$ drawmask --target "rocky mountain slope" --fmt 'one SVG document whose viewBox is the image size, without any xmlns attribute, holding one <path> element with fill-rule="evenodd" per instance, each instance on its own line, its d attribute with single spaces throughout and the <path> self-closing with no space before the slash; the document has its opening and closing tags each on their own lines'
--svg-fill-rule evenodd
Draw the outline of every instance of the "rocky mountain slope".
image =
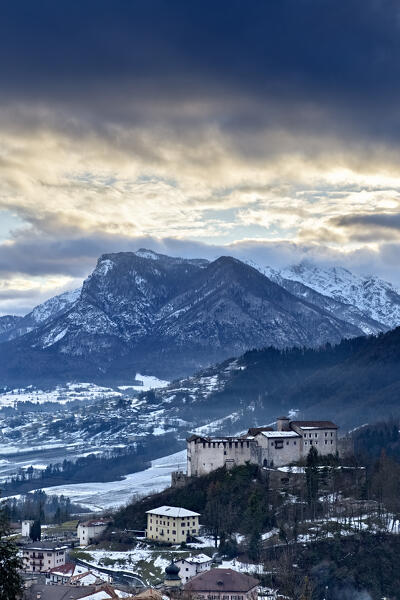
<svg viewBox="0 0 400 600">
<path fill-rule="evenodd" d="M 327 342 L 338 343 L 343 337 L 353 337 L 362 333 L 361 328 L 291 293 L 249 265 L 230 257 L 222 257 L 212 262 L 174 258 L 144 250 L 134 253 L 120 253 L 101 256 L 93 272 L 84 283 L 79 297 L 51 317 L 43 306 L 32 313 L 46 316 L 42 324 L 26 335 L 0 345 L 0 384 L 24 384 L 45 379 L 56 382 L 70 379 L 130 381 L 136 371 L 148 372 L 168 379 L 191 372 L 231 356 L 239 355 L 248 349 L 271 345 L 281 348 L 293 346 L 318 346 Z"/>
<path fill-rule="evenodd" d="M 37 306 L 29 313 L 23 317 L 11 315 L 0 317 L 0 342 L 12 340 L 38 328 L 45 323 L 59 316 L 71 307 L 78 298 L 80 294 L 80 289 L 68 291 L 49 299 L 43 303 Z"/>
</svg>

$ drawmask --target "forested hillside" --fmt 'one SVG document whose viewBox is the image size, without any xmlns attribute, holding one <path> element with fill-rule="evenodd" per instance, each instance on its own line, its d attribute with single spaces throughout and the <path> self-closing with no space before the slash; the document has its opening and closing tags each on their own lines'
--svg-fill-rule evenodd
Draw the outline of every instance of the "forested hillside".
<svg viewBox="0 0 400 600">
<path fill-rule="evenodd" d="M 286 350 L 272 348 L 250 351 L 238 359 L 229 361 L 202 372 L 198 376 L 179 381 L 154 393 L 160 399 L 173 397 L 174 406 L 179 406 L 179 416 L 187 421 L 200 420 L 206 414 L 209 422 L 233 414 L 233 421 L 226 420 L 221 426 L 221 430 L 237 431 L 251 424 L 265 424 L 274 420 L 280 414 L 285 414 L 298 409 L 300 418 L 321 418 L 335 420 L 343 430 L 380 420 L 386 416 L 400 416 L 400 327 L 386 334 L 345 340 L 336 346 L 326 345 L 318 349 L 295 348 Z"/>
</svg>

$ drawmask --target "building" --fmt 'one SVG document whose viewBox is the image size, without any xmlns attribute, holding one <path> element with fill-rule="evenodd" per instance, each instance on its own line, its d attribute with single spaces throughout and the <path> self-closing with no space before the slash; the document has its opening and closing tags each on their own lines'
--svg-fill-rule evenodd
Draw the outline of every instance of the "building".
<svg viewBox="0 0 400 600">
<path fill-rule="evenodd" d="M 66 560 L 66 546 L 59 545 L 47 542 L 35 542 L 25 546 L 22 549 L 23 569 L 27 572 L 47 572 L 55 567 L 59 567 L 65 564 Z"/>
<path fill-rule="evenodd" d="M 77 533 L 81 546 L 86 546 L 91 544 L 102 535 L 107 528 L 110 523 L 110 519 L 106 519 L 98 518 L 79 523 L 77 529 Z"/>
<path fill-rule="evenodd" d="M 111 576 L 102 573 L 98 571 L 89 571 L 87 567 L 81 566 L 74 563 L 66 563 L 58 567 L 55 567 L 46 573 L 46 584 L 50 585 L 67 584 L 80 586 L 89 585 L 93 585 L 99 583 L 111 583 L 112 579 Z"/>
<path fill-rule="evenodd" d="M 200 476 L 222 467 L 230 468 L 234 466 L 242 465 L 248 462 L 267 467 L 277 467 L 296 462 L 305 457 L 313 446 L 317 449 L 318 453 L 323 455 L 334 454 L 338 451 L 337 425 L 329 421 L 291 421 L 286 417 L 278 417 L 276 431 L 269 427 L 250 428 L 245 435 L 237 437 L 219 437 L 213 438 L 197 435 L 193 435 L 187 439 L 187 477 Z"/>
<path fill-rule="evenodd" d="M 231 600 L 257 600 L 258 594 L 258 580 L 250 576 L 231 569 L 215 568 L 199 574 L 183 585 L 184 592 L 201 600 Z"/>
<path fill-rule="evenodd" d="M 31 533 L 31 531 L 34 521 L 32 520 L 23 520 L 21 524 L 21 536 L 24 537 L 29 538 Z"/>
<path fill-rule="evenodd" d="M 208 556 L 204 554 L 197 554 L 199 555 L 192 556 L 176 561 L 176 566 L 179 567 L 179 576 L 182 582 L 185 583 L 200 573 L 211 569 L 213 559 Z"/>
<path fill-rule="evenodd" d="M 199 520 L 200 514 L 183 508 L 177 507 L 163 506 L 147 511 L 147 523 L 146 536 L 148 539 L 162 542 L 179 543 L 185 542 L 190 538 L 199 535 Z"/>
</svg>

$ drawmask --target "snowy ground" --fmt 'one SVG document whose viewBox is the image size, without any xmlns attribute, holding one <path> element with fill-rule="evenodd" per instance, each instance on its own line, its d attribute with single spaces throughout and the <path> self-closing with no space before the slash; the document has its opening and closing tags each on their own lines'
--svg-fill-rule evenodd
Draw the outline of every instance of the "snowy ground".
<svg viewBox="0 0 400 600">
<path fill-rule="evenodd" d="M 121 397 L 124 391 L 130 390 L 140 392 L 147 391 L 153 389 L 166 387 L 169 383 L 154 376 L 147 376 L 137 373 L 134 380 L 142 384 L 120 386 L 116 389 L 99 386 L 93 383 L 79 382 L 81 383 L 68 383 L 64 386 L 57 386 L 51 390 L 45 390 L 35 389 L 31 386 L 25 388 L 9 390 L 0 394 L 0 408 L 8 406 L 13 406 L 20 402 L 31 402 L 37 404 L 42 404 L 48 402 L 54 402 L 60 404 L 65 404 L 72 401 L 89 401 L 101 398 L 114 398 Z"/>
<path fill-rule="evenodd" d="M 103 483 L 90 483 L 74 484 L 50 487 L 45 490 L 48 494 L 66 495 L 71 498 L 71 502 L 76 502 L 92 510 L 112 509 L 125 504 L 136 494 L 143 495 L 163 490 L 170 485 L 171 477 L 171 472 L 180 469 L 186 470 L 186 449 L 174 454 L 152 461 L 152 465 L 149 469 L 128 475 L 123 480 Z"/>
</svg>

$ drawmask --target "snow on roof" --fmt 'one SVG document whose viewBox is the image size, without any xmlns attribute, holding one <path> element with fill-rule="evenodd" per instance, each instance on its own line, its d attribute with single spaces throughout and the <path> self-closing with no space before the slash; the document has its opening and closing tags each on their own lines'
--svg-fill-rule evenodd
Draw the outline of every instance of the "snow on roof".
<svg viewBox="0 0 400 600">
<path fill-rule="evenodd" d="M 268 438 L 283 438 L 292 437 L 290 438 L 297 437 L 302 437 L 297 432 L 293 431 L 262 431 L 261 434 L 262 435 Z"/>
<path fill-rule="evenodd" d="M 180 507 L 162 506 L 145 512 L 148 514 L 151 514 L 163 516 L 178 517 L 183 517 L 200 516 L 200 514 Z"/>
<path fill-rule="evenodd" d="M 187 562 L 193 564 L 200 564 L 210 562 L 212 561 L 212 558 L 202 553 L 201 554 L 190 556 L 184 559 L 181 559 L 185 562 Z"/>
</svg>

